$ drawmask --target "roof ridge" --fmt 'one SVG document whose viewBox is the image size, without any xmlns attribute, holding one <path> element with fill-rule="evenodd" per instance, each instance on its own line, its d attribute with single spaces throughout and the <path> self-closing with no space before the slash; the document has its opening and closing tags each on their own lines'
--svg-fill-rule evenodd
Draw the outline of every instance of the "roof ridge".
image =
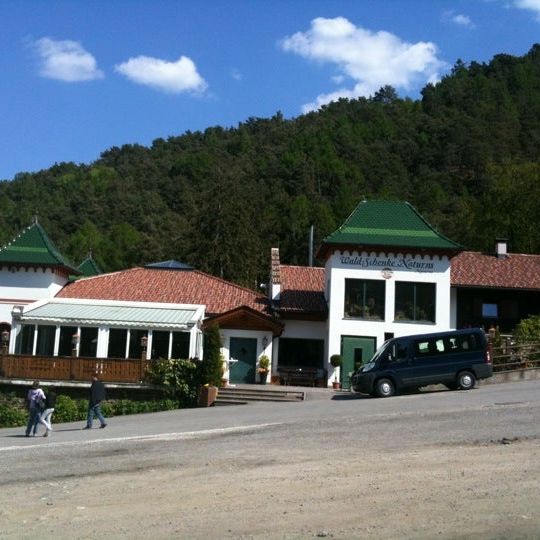
<svg viewBox="0 0 540 540">
<path fill-rule="evenodd" d="M 314 269 L 321 270 L 325 270 L 325 268 L 324 267 L 299 265 L 281 264 L 279 265 L 282 267 L 297 268 Z"/>
<path fill-rule="evenodd" d="M 462 245 L 452 240 L 443 234 L 436 228 L 429 223 L 425 217 L 421 214 L 419 212 L 412 204 L 407 201 L 404 201 L 405 204 L 410 207 L 413 212 L 433 231 L 439 236 L 458 247 L 459 248 L 463 248 Z"/>
<path fill-rule="evenodd" d="M 87 280 L 97 279 L 101 278 L 120 273 L 124 273 L 142 269 L 145 269 L 141 267 L 134 267 L 128 269 L 122 270 L 118 270 L 106 273 L 90 276 L 84 276 L 77 279 L 76 282 L 89 281 Z"/>
<path fill-rule="evenodd" d="M 194 269 L 192 271 L 211 278 L 220 282 L 234 287 L 245 291 L 257 296 L 260 296 L 265 298 L 267 297 L 263 294 L 243 286 L 237 284 L 233 282 L 226 281 L 225 279 L 209 274 L 200 270 Z"/>
</svg>

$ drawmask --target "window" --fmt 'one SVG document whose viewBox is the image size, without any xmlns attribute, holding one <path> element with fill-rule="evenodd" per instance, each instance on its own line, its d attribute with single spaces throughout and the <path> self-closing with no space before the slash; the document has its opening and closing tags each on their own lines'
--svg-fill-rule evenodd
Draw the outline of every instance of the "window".
<svg viewBox="0 0 540 540">
<path fill-rule="evenodd" d="M 429 338 L 416 340 L 414 346 L 416 357 L 431 356 L 442 354 L 462 353 L 472 351 L 478 351 L 483 349 L 483 344 L 476 334 L 462 334 L 449 337 Z"/>
<path fill-rule="evenodd" d="M 170 332 L 162 331 L 158 331 L 154 330 L 152 333 L 152 344 L 151 359 L 157 359 L 161 358 L 166 359 L 168 358 L 169 350 L 169 346 Z M 186 356 L 181 358 L 187 358 Z"/>
<path fill-rule="evenodd" d="M 427 323 L 435 323 L 436 290 L 435 283 L 396 282 L 395 303 L 395 321 L 401 321 Z"/>
<path fill-rule="evenodd" d="M 278 365 L 282 367 L 288 367 L 301 368 L 308 367 L 322 369 L 324 368 L 324 340 L 292 338 L 280 338 L 279 343 L 279 350 Z"/>
<path fill-rule="evenodd" d="M 82 357 L 97 357 L 97 351 L 98 328 L 94 327 L 81 327 L 80 335 L 79 354 Z"/>
<path fill-rule="evenodd" d="M 190 332 L 173 332 L 172 341 L 172 346 L 171 357 L 175 359 L 185 359 L 189 358 L 190 344 Z"/>
<path fill-rule="evenodd" d="M 60 334 L 58 352 L 58 356 L 71 356 L 72 354 L 73 342 L 72 344 L 73 335 L 77 333 L 77 327 L 66 326 L 62 326 L 60 329 Z"/>
<path fill-rule="evenodd" d="M 21 329 L 16 338 L 16 350 L 17 354 L 29 355 L 33 354 L 34 335 L 35 327 L 34 325 L 22 324 Z"/>
<path fill-rule="evenodd" d="M 393 362 L 403 360 L 407 358 L 408 348 L 407 341 L 397 340 L 392 342 L 389 347 L 387 351 L 387 357 L 388 361 Z"/>
<path fill-rule="evenodd" d="M 54 352 L 54 346 L 55 338 L 56 326 L 48 325 L 39 325 L 38 328 L 37 344 L 36 349 L 36 355 L 43 356 L 53 356 Z"/>
<path fill-rule="evenodd" d="M 110 358 L 125 358 L 126 354 L 127 330 L 125 329 L 109 328 L 108 348 L 107 357 Z"/>
<path fill-rule="evenodd" d="M 148 333 L 147 330 L 130 330 L 129 358 L 141 358 L 142 354 L 142 350 L 141 339 L 147 336 Z"/>
<path fill-rule="evenodd" d="M 497 318 L 498 316 L 498 305 L 494 303 L 483 303 L 482 306 L 482 317 L 487 318 Z"/>
<path fill-rule="evenodd" d="M 369 280 L 345 279 L 345 302 L 344 317 L 359 318 L 371 320 L 384 320 L 385 292 L 385 281 L 379 280 Z"/>
</svg>

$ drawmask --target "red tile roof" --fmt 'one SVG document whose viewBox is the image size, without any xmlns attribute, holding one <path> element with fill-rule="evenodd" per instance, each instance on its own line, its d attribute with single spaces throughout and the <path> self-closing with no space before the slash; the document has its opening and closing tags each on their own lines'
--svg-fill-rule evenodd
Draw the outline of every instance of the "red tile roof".
<svg viewBox="0 0 540 540">
<path fill-rule="evenodd" d="M 67 285 L 58 293 L 57 297 L 90 299 L 191 304 L 206 304 L 206 315 L 210 316 L 222 313 L 241 306 L 246 306 L 268 315 L 268 302 L 267 298 L 251 290 L 244 288 L 197 270 L 175 270 L 140 268 L 134 268 L 129 270 L 121 271 L 78 280 Z"/>
<path fill-rule="evenodd" d="M 324 297 L 325 277 L 325 269 L 316 267 L 305 267 L 280 265 L 281 287 L 279 306 L 280 313 L 305 313 L 318 314 L 326 316 L 327 310 L 327 305 Z"/>
<path fill-rule="evenodd" d="M 510 254 L 504 258 L 498 258 L 494 255 L 488 255 L 477 252 L 466 251 L 461 253 L 451 260 L 451 285 L 459 287 L 483 287 L 532 290 L 540 290 L 540 255 Z"/>
</svg>

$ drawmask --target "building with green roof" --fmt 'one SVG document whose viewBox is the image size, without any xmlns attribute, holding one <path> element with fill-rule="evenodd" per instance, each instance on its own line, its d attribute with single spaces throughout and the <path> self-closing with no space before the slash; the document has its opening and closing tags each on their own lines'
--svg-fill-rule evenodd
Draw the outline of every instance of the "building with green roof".
<svg viewBox="0 0 540 540">
<path fill-rule="evenodd" d="M 91 251 L 87 257 L 78 267 L 78 269 L 81 273 L 81 277 L 90 277 L 102 274 L 103 272 L 99 266 L 93 258 Z"/>
<path fill-rule="evenodd" d="M 80 275 L 80 271 L 63 257 L 35 217 L 33 223 L 10 242 L 0 248 L 0 330 L 5 330 L 10 328 L 12 318 L 11 311 L 15 305 L 25 305 L 38 300 L 53 297 L 68 281 L 70 275 Z"/>
<path fill-rule="evenodd" d="M 343 359 L 341 378 L 344 385 L 349 381 L 347 375 L 359 364 L 368 361 L 380 344 L 390 337 L 448 330 L 452 326 L 450 274 L 450 260 L 464 248 L 433 228 L 417 210 L 407 202 L 379 200 L 361 201 L 351 214 L 339 228 L 323 240 L 316 256 L 325 263 L 325 296 L 328 306 L 328 357 L 339 353 Z"/>
<path fill-rule="evenodd" d="M 449 254 L 455 254 L 462 250 L 462 246 L 436 231 L 408 202 L 377 200 L 369 201 L 363 200 L 355 209 L 343 224 L 335 231 L 323 240 L 318 252 L 318 257 L 324 259 L 335 249 L 346 250 L 356 250 L 360 247 L 369 250 L 397 248 L 403 250 L 442 252 Z"/>
</svg>

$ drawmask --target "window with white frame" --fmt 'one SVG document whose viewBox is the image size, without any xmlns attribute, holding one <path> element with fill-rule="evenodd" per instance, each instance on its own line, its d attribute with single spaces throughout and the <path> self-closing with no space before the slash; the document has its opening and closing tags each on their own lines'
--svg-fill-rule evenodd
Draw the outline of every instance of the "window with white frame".
<svg viewBox="0 0 540 540">
<path fill-rule="evenodd" d="M 406 282 L 396 282 L 395 287 L 395 321 L 402 322 L 435 323 L 436 303 L 436 283 Z"/>
<path fill-rule="evenodd" d="M 384 320 L 385 316 L 385 281 L 381 280 L 355 279 L 345 279 L 344 316 L 348 318 L 357 318 L 371 320 Z"/>
</svg>

